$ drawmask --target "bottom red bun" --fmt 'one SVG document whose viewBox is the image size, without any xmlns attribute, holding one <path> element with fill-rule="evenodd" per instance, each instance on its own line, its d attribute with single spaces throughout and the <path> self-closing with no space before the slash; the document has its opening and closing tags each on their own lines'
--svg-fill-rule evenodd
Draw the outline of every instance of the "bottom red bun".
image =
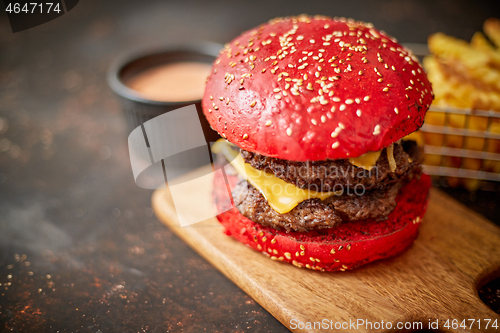
<svg viewBox="0 0 500 333">
<path fill-rule="evenodd" d="M 368 220 L 344 223 L 337 227 L 319 231 L 301 232 L 288 232 L 263 226 L 252 221 L 242 215 L 234 206 L 228 210 L 222 204 L 220 198 L 226 197 L 227 186 L 223 176 L 216 176 L 214 180 L 214 198 L 219 214 L 216 218 L 224 225 L 226 234 L 275 260 L 291 263 L 295 266 L 324 271 L 341 271 L 353 269 L 373 261 L 394 256 L 410 246 L 418 234 L 418 228 L 427 207 L 428 195 L 431 185 L 430 176 L 422 175 L 420 179 L 414 179 L 401 189 L 396 199 L 397 203 L 396 207 L 386 220 L 380 221 Z M 228 175 L 227 179 L 231 188 L 237 181 L 237 177 Z"/>
</svg>

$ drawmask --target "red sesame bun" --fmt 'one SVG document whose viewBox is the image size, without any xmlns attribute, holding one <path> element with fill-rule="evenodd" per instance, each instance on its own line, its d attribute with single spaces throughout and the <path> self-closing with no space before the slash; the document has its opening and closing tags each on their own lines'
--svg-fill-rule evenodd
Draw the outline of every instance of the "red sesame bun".
<svg viewBox="0 0 500 333">
<path fill-rule="evenodd" d="M 416 58 L 393 38 L 365 23 L 342 19 L 304 16 L 275 19 L 243 34 L 228 44 L 214 63 L 213 71 L 208 79 L 202 103 L 204 112 L 212 127 L 231 142 L 243 149 L 276 158 L 296 161 L 338 159 L 358 156 L 370 151 L 376 151 L 386 147 L 422 126 L 425 114 L 433 98 L 430 84 Z"/>
<path fill-rule="evenodd" d="M 286 232 L 263 226 L 250 220 L 242 215 L 234 206 L 229 209 L 221 204 L 227 195 L 227 190 L 224 178 L 217 172 L 214 182 L 214 197 L 217 208 L 220 213 L 217 218 L 224 226 L 227 234 L 256 250 L 268 255 L 273 259 L 291 263 L 296 266 L 325 271 L 349 270 L 379 259 L 387 258 L 396 255 L 411 245 L 418 234 L 418 228 L 427 207 L 428 194 L 431 184 L 429 176 L 424 175 L 419 179 L 414 179 L 401 190 L 396 198 L 397 206 L 387 219 L 382 221 L 367 220 L 342 224 L 335 228 L 306 232 Z M 229 188 L 233 186 L 238 180 L 236 176 L 228 175 Z"/>
</svg>

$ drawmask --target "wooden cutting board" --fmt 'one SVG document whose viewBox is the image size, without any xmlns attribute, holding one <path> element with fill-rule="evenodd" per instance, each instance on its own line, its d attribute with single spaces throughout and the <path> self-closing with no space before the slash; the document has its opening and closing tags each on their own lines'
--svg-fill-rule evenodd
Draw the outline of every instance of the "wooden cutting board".
<svg viewBox="0 0 500 333">
<path fill-rule="evenodd" d="M 425 325 L 438 322 L 440 332 L 479 332 L 498 331 L 490 326 L 486 331 L 485 326 L 489 319 L 500 326 L 500 316 L 479 300 L 477 287 L 500 275 L 500 228 L 468 209 L 437 189 L 432 189 L 428 210 L 422 223 L 419 236 L 412 246 L 397 257 L 376 262 L 353 271 L 328 273 L 296 268 L 292 265 L 272 260 L 225 235 L 215 217 L 187 227 L 180 227 L 169 189 L 155 191 L 152 198 L 152 204 L 157 217 L 202 256 L 247 293 L 292 331 L 303 332 L 325 331 L 325 327 L 337 327 L 340 332 L 383 332 L 394 331 L 398 322 L 406 323 L 420 321 Z M 211 176 L 205 176 L 203 181 L 186 188 L 185 200 L 192 208 L 193 217 L 208 209 L 213 209 L 211 192 L 212 188 Z M 361 320 L 372 322 L 372 328 L 364 324 L 357 327 L 346 325 Z M 476 319 L 472 322 L 467 320 L 467 328 L 459 327 L 453 328 L 453 319 L 459 325 L 465 319 Z M 382 322 L 393 324 L 393 330 L 375 328 Z M 321 330 L 318 324 L 327 325 Z M 448 319 L 449 328 L 444 328 Z M 197 196 L 194 201 L 190 193 Z"/>
</svg>

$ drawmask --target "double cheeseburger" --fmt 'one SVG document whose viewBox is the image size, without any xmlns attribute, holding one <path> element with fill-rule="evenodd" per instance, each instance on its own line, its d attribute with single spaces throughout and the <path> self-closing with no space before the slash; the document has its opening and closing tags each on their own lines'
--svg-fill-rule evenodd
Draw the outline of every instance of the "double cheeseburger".
<svg viewBox="0 0 500 333">
<path fill-rule="evenodd" d="M 419 225 L 426 209 L 430 182 L 429 177 L 422 174 L 420 164 L 424 156 L 415 132 L 422 126 L 425 114 L 433 98 L 431 86 L 416 57 L 393 38 L 369 24 L 352 20 L 304 16 L 278 18 L 244 33 L 225 46 L 214 63 L 202 101 L 204 113 L 211 125 L 225 140 L 217 143 L 211 148 L 231 162 L 224 169 L 227 175 L 214 177 L 214 194 L 219 220 L 225 227 L 227 234 L 274 259 L 290 263 L 296 266 L 325 271 L 349 270 L 378 259 L 395 255 L 409 246 L 417 236 Z M 230 207 L 222 199 L 228 189 L 233 193 Z"/>
</svg>

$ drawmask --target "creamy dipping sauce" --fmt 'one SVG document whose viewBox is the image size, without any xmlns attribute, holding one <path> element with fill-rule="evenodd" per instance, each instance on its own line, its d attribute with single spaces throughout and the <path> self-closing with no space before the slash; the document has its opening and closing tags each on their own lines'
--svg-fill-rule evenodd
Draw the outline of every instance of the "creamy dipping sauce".
<svg viewBox="0 0 500 333">
<path fill-rule="evenodd" d="M 196 62 L 180 62 L 176 63 L 171 63 L 158 66 L 145 70 L 128 80 L 126 84 L 128 87 L 140 93 L 143 98 L 151 100 L 169 102 L 177 102 L 198 100 L 202 98 L 204 91 L 206 80 L 211 70 L 211 65 L 206 63 Z"/>
</svg>

